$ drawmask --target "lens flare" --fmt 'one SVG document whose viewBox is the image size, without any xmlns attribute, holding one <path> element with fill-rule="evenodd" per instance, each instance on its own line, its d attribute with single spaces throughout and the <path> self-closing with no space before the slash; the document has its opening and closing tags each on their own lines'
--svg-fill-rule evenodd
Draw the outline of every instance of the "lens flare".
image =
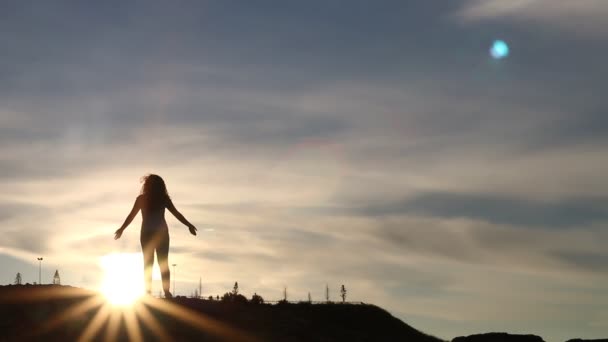
<svg viewBox="0 0 608 342">
<path fill-rule="evenodd" d="M 495 59 L 503 59 L 508 57 L 510 52 L 510 49 L 508 45 L 505 41 L 501 40 L 497 40 L 495 41 L 494 41 L 491 48 L 490 49 L 490 55 Z"/>
<path fill-rule="evenodd" d="M 144 294 L 143 273 L 143 263 L 140 253 L 121 253 L 106 255 L 101 258 L 100 263 L 105 273 L 103 281 L 100 289 L 110 303 L 121 306 L 129 306 Z"/>
</svg>

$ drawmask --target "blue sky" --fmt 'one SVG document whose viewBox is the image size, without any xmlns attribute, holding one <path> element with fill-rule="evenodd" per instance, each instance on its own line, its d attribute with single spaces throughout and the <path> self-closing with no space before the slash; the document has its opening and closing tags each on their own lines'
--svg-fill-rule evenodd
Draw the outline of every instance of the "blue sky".
<svg viewBox="0 0 608 342">
<path fill-rule="evenodd" d="M 37 256 L 44 255 L 47 278 L 58 268 L 65 283 L 94 288 L 100 284 L 99 257 L 115 252 L 138 253 L 138 218 L 117 243 L 112 238 L 139 192 L 139 177 L 152 171 L 164 177 L 176 205 L 202 232 L 195 239 L 171 217 L 171 262 L 178 263 L 178 285 L 188 295 L 203 276 L 203 293 L 222 294 L 237 280 L 246 294 L 259 293 L 268 299 L 279 298 L 285 285 L 293 299 L 322 299 L 326 282 L 336 291 L 345 283 L 350 299 L 378 304 L 413 326 L 443 338 L 488 331 L 532 332 L 554 342 L 576 337 L 600 338 L 608 328 L 606 225 L 608 121 L 604 94 L 608 4 L 601 0 L 560 2 L 550 0 L 372 1 L 335 1 L 256 1 L 105 2 L 90 5 L 68 2 L 3 2 L 0 6 L 0 164 L 1 278 L 8 284 L 20 269 L 26 282 L 37 281 Z M 488 53 L 495 39 L 505 40 L 511 47 L 510 57 L 497 62 Z"/>
</svg>

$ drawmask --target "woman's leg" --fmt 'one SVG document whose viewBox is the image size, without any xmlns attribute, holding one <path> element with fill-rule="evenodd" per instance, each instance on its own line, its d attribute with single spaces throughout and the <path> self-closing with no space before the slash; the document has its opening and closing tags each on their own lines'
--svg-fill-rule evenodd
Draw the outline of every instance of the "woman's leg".
<svg viewBox="0 0 608 342">
<path fill-rule="evenodd" d="M 151 239 L 146 239 L 143 235 L 140 240 L 142 248 L 144 265 L 144 281 L 146 292 L 147 294 L 151 294 L 152 276 L 152 269 L 154 261 L 154 247 Z"/>
<path fill-rule="evenodd" d="M 168 232 L 167 234 L 163 234 L 156 248 L 156 252 L 160 270 L 161 274 L 163 289 L 166 297 L 171 297 L 170 288 L 170 271 L 168 262 L 169 242 L 169 237 Z"/>
</svg>

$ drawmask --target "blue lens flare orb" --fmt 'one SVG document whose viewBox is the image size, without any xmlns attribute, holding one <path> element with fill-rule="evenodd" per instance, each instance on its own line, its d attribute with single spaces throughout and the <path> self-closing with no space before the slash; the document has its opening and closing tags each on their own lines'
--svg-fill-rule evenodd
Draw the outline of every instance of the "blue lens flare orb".
<svg viewBox="0 0 608 342">
<path fill-rule="evenodd" d="M 494 59 L 498 60 L 507 58 L 509 56 L 510 50 L 508 45 L 505 41 L 501 40 L 495 40 L 492 45 L 490 49 L 490 54 Z"/>
</svg>

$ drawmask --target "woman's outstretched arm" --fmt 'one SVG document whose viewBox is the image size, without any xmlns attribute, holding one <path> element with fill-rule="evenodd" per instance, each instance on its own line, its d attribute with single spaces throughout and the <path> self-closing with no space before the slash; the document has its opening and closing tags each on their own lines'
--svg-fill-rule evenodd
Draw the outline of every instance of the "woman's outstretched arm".
<svg viewBox="0 0 608 342">
<path fill-rule="evenodd" d="M 192 235 L 196 235 L 196 231 L 197 231 L 196 227 L 189 222 L 175 207 L 170 199 L 169 199 L 167 204 L 167 208 L 178 220 L 189 228 L 189 230 Z"/>
<path fill-rule="evenodd" d="M 115 240 L 120 238 L 122 234 L 122 233 L 128 226 L 132 221 L 138 212 L 141 208 L 141 196 L 138 196 L 135 201 L 132 209 L 130 213 L 129 213 L 121 227 L 115 232 Z"/>
</svg>

